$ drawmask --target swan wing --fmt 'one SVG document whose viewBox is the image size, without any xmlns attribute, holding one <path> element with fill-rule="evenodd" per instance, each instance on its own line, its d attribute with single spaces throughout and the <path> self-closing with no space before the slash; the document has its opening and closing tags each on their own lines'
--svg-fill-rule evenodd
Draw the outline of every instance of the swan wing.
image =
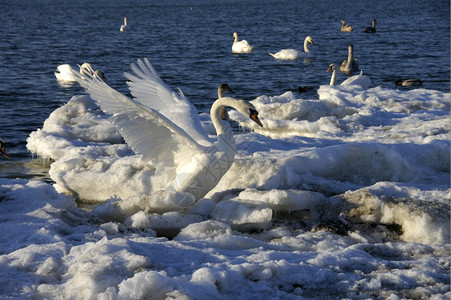
<svg viewBox="0 0 451 300">
<path fill-rule="evenodd" d="M 253 46 L 251 46 L 246 40 L 242 40 L 238 42 L 237 42 L 232 45 L 232 51 L 235 52 L 239 53 L 244 52 L 250 52 L 253 50 Z"/>
<path fill-rule="evenodd" d="M 178 93 L 175 92 L 163 82 L 146 57 L 144 60 L 138 59 L 136 64 L 131 64 L 131 68 L 134 74 L 128 73 L 123 73 L 128 80 L 127 84 L 131 93 L 139 103 L 148 108 L 157 111 L 188 134 L 198 143 L 205 146 L 211 145 L 207 135 L 201 124 L 197 110 L 189 100 L 185 97 L 181 91 Z"/>
<path fill-rule="evenodd" d="M 135 153 L 141 154 L 144 161 L 150 161 L 157 169 L 164 170 L 165 177 L 169 180 L 174 177 L 176 168 L 180 162 L 185 159 L 187 154 L 193 156 L 199 153 L 203 153 L 205 149 L 183 130 L 164 116 L 155 110 L 144 106 L 140 103 L 123 95 L 109 86 L 99 78 L 76 75 L 79 83 L 90 95 L 96 102 L 104 112 L 112 116 L 112 120 L 127 143 Z"/>
<path fill-rule="evenodd" d="M 274 54 L 270 53 L 269 54 L 275 58 L 277 59 L 284 60 L 296 60 L 299 55 L 299 51 L 294 49 L 283 49 L 278 52 Z"/>
<path fill-rule="evenodd" d="M 371 84 L 371 80 L 369 76 L 365 75 L 364 76 L 362 70 L 359 75 L 355 75 L 348 78 L 340 84 L 343 85 L 358 85 L 362 87 L 364 89 L 368 89 Z"/>
</svg>

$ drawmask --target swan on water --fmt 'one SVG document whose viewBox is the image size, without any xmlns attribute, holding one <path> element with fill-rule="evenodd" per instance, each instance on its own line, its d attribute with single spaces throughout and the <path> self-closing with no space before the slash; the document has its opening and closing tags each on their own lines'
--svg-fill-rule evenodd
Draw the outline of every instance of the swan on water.
<svg viewBox="0 0 451 300">
<path fill-rule="evenodd" d="M 363 31 L 365 33 L 376 33 L 376 19 L 373 19 L 372 22 L 372 26 L 370 26 L 366 27 Z"/>
<path fill-rule="evenodd" d="M 302 52 L 295 49 L 283 49 L 278 52 L 274 54 L 272 53 L 268 53 L 272 56 L 277 59 L 282 60 L 294 60 L 298 58 L 301 54 Z M 314 44 L 313 39 L 309 36 L 307 36 L 304 41 L 304 52 L 302 53 L 306 54 L 310 52 L 308 46 L 309 42 L 312 46 Z"/>
<path fill-rule="evenodd" d="M 404 86 L 421 86 L 423 84 L 422 80 L 417 78 L 412 78 L 414 79 L 405 79 L 407 80 L 398 79 L 395 83 L 395 85 Z"/>
<path fill-rule="evenodd" d="M 208 191 L 214 188 L 233 163 L 236 149 L 231 127 L 221 119 L 220 112 L 222 107 L 232 107 L 259 125 L 263 126 L 258 117 L 258 113 L 253 105 L 246 101 L 222 96 L 211 105 L 210 117 L 217 134 L 217 140 L 213 143 L 209 138 L 202 126 L 197 111 L 190 101 L 184 96 L 182 92 L 176 93 L 163 82 L 148 60 L 144 60 L 138 59 L 136 64 L 131 64 L 132 73 L 125 73 L 130 92 L 134 98 L 130 99 L 112 88 L 99 78 L 86 75 L 78 75 L 77 80 L 96 102 L 105 113 L 110 115 L 112 120 L 127 143 L 135 153 L 140 154 L 142 159 L 149 162 L 156 168 L 155 175 L 161 182 L 163 189 L 172 188 L 179 192 L 191 193 L 195 200 L 202 198 Z"/>
<path fill-rule="evenodd" d="M 252 53 L 253 51 L 254 46 L 252 46 L 245 40 L 238 41 L 238 36 L 237 32 L 235 32 L 233 33 L 234 41 L 232 47 L 232 52 L 235 53 Z"/>
<path fill-rule="evenodd" d="M 349 32 L 353 31 L 353 27 L 347 24 L 345 24 L 345 20 L 341 19 L 341 24 L 342 22 L 341 29 L 340 31 L 343 32 Z"/>
<path fill-rule="evenodd" d="M 340 71 L 347 73 L 349 73 L 354 72 L 359 70 L 357 59 L 354 58 L 353 53 L 353 46 L 352 44 L 348 46 L 348 58 L 342 62 L 342 63 L 340 67 Z"/>
<path fill-rule="evenodd" d="M 0 136 L 0 151 L 3 155 L 4 156 L 8 159 L 10 159 L 10 155 L 7 152 L 5 148 L 6 145 L 2 138 Z"/>
<path fill-rule="evenodd" d="M 58 66 L 57 67 L 57 71 L 54 72 L 55 76 L 56 77 L 58 81 L 65 82 L 74 82 L 78 79 L 73 74 L 77 72 L 68 64 L 63 64 Z M 92 75 L 94 75 L 98 76 L 104 80 L 106 80 L 105 74 L 102 71 L 98 70 L 92 72 L 93 69 L 90 63 L 85 62 L 80 67 L 79 65 L 80 71 L 81 75 L 82 74 L 86 71 Z"/>
<path fill-rule="evenodd" d="M 368 89 L 368 88 L 371 84 L 371 80 L 369 76 L 365 75 L 364 76 L 362 70 L 359 75 L 355 75 L 348 78 L 340 84 L 341 86 L 350 85 L 358 85 L 362 87 L 364 89 Z M 330 84 L 331 86 L 335 86 L 337 81 L 337 68 L 335 64 L 330 64 L 329 67 L 326 72 L 328 72 L 332 71 L 332 75 L 331 77 Z"/>
<path fill-rule="evenodd" d="M 128 27 L 127 21 L 127 17 L 124 17 L 124 24 L 121 25 L 120 30 L 122 32 L 127 31 Z"/>
</svg>

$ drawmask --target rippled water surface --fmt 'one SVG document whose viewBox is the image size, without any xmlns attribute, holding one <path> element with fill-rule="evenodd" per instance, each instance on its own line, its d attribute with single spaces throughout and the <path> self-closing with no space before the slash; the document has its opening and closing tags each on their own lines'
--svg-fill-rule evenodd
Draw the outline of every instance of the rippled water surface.
<svg viewBox="0 0 451 300">
<path fill-rule="evenodd" d="M 127 94 L 127 90 L 122 74 L 138 57 L 148 57 L 165 82 L 173 88 L 179 87 L 201 111 L 208 111 L 209 105 L 216 97 L 216 87 L 223 82 L 228 82 L 236 92 L 236 97 L 251 100 L 261 95 L 278 95 L 302 85 L 329 84 L 330 74 L 325 72 L 330 63 L 340 64 L 347 56 L 347 46 L 353 43 L 355 55 L 363 72 L 371 77 L 374 86 L 394 87 L 394 80 L 401 78 L 422 78 L 425 88 L 450 92 L 450 38 L 449 1 L 367 1 L 359 0 L 337 1 L 282 1 L 278 0 L 220 1 L 209 0 L 191 1 L 24 1 L 2 1 L 0 36 L 0 71 L 3 75 L 0 81 L 0 134 L 7 143 L 13 161 L 1 160 L 0 177 L 31 177 L 46 174 L 46 164 L 32 159 L 25 146 L 29 133 L 41 127 L 43 122 L 53 110 L 60 106 L 82 90 L 77 86 L 59 86 L 53 73 L 58 65 L 68 63 L 75 66 L 86 61 L 105 72 L 109 84 Z M 312 36 L 315 44 L 310 47 L 312 55 L 308 58 L 289 62 L 277 61 L 267 54 L 285 48 L 301 48 L 306 35 Z M 255 46 L 254 53 L 247 55 L 235 55 L 231 53 L 232 35 L 234 31 Z M 377 18 L 377 34 L 363 34 L 362 29 L 370 25 L 373 18 Z M 341 17 L 356 29 L 350 33 L 340 33 Z M 119 31 L 124 16 L 128 17 L 130 30 L 124 33 Z M 299 97 L 317 97 L 315 91 Z M 345 73 L 339 73 L 339 83 L 346 78 Z"/>
</svg>

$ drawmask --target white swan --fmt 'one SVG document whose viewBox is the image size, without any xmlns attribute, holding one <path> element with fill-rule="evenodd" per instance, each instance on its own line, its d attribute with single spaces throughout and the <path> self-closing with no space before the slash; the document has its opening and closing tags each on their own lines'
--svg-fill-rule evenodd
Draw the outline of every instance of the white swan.
<svg viewBox="0 0 451 300">
<path fill-rule="evenodd" d="M 365 33 L 376 33 L 376 19 L 373 19 L 372 22 L 372 26 L 370 26 L 366 27 L 363 31 Z"/>
<path fill-rule="evenodd" d="M 347 73 L 349 73 L 354 72 L 359 70 L 357 59 L 354 58 L 353 53 L 353 46 L 352 44 L 348 46 L 348 58 L 342 62 L 342 63 L 340 67 L 340 71 Z"/>
<path fill-rule="evenodd" d="M 277 59 L 282 60 L 294 60 L 298 58 L 301 53 L 301 52 L 295 49 L 283 49 L 278 52 L 274 54 L 272 53 L 268 53 L 272 56 Z M 304 41 L 304 54 L 309 53 L 308 45 L 309 43 L 313 45 L 314 44 L 313 39 L 309 36 L 307 36 Z"/>
<path fill-rule="evenodd" d="M 156 169 L 156 178 L 162 179 L 162 184 L 167 188 L 172 186 L 176 191 L 190 193 L 196 200 L 202 197 L 215 186 L 233 163 L 235 152 L 235 143 L 231 127 L 220 118 L 220 109 L 227 106 L 237 109 L 241 114 L 254 120 L 258 125 L 262 126 L 254 106 L 247 101 L 226 97 L 219 98 L 212 104 L 210 116 L 217 133 L 217 140 L 215 144 L 211 142 L 201 124 L 197 111 L 187 98 L 181 93 L 175 93 L 162 81 L 147 59 L 143 60 L 138 59 L 137 64 L 132 64 L 131 68 L 134 74 L 125 73 L 130 92 L 134 99 L 126 97 L 109 86 L 99 78 L 79 75 L 77 80 L 97 103 L 105 113 L 112 115 L 112 120 L 127 143 L 135 153 L 141 154 L 143 160 L 151 162 Z"/>
<path fill-rule="evenodd" d="M 121 25 L 120 30 L 122 32 L 127 31 L 128 27 L 127 21 L 127 17 L 124 18 L 124 23 L 125 24 Z"/>
<path fill-rule="evenodd" d="M 77 72 L 68 64 L 63 64 L 58 66 L 57 67 L 57 71 L 54 72 L 55 76 L 56 77 L 58 81 L 65 82 L 74 82 L 78 79 L 73 75 Z M 94 73 L 97 77 L 98 76 L 104 80 L 106 80 L 105 74 L 101 71 L 97 70 L 92 73 L 91 74 L 92 67 L 90 63 L 88 63 L 84 62 L 81 66 L 79 66 L 81 75 L 82 73 L 83 75 L 85 71 L 89 72 L 92 76 Z"/>
<path fill-rule="evenodd" d="M 353 31 L 353 27 L 349 25 L 345 24 L 345 20 L 341 19 L 341 23 L 342 23 L 340 31 L 343 32 L 349 32 Z"/>
<path fill-rule="evenodd" d="M 237 32 L 235 32 L 233 33 L 234 41 L 232 47 L 232 52 L 235 53 L 252 53 L 253 51 L 254 46 L 252 46 L 245 40 L 238 41 L 238 36 Z"/>
<path fill-rule="evenodd" d="M 10 159 L 10 157 L 5 148 L 6 145 L 2 138 L 0 136 L 0 152 L 8 159 Z"/>
<path fill-rule="evenodd" d="M 341 86 L 350 85 L 358 85 L 362 87 L 364 89 L 368 89 L 368 88 L 371 84 L 371 80 L 369 76 L 365 75 L 364 76 L 362 70 L 359 75 L 355 75 L 348 78 L 340 84 Z M 327 72 L 332 71 L 332 77 L 331 75 L 330 85 L 332 86 L 336 85 L 337 79 L 337 68 L 335 64 L 330 64 L 328 70 L 327 68 Z"/>
</svg>

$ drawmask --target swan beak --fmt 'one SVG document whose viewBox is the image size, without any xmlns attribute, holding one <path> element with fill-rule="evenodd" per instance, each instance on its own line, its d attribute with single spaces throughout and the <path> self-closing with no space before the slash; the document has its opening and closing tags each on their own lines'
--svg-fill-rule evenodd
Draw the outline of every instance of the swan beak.
<svg viewBox="0 0 451 300">
<path fill-rule="evenodd" d="M 263 127 L 262 123 L 261 122 L 258 117 L 258 112 L 254 110 L 251 109 L 250 118 L 261 127 Z"/>
<path fill-rule="evenodd" d="M 6 145 L 2 144 L 0 150 L 1 153 L 8 159 L 10 159 L 10 157 L 8 153 L 6 151 L 5 146 Z"/>
<path fill-rule="evenodd" d="M 310 40 L 310 44 L 313 45 L 314 45 L 314 44 L 313 40 Z"/>
<path fill-rule="evenodd" d="M 332 67 L 330 65 L 326 72 L 328 72 L 332 71 Z"/>
</svg>

